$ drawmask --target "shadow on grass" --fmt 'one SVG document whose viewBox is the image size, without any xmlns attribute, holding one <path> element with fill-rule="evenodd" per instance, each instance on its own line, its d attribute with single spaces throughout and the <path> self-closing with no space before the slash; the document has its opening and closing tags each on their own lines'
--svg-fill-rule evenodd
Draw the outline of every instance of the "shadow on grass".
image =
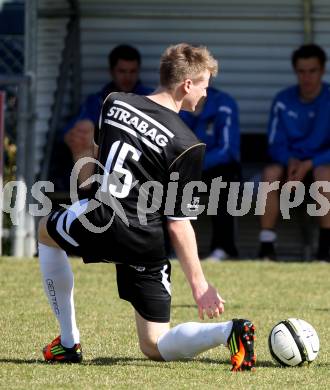
<svg viewBox="0 0 330 390">
<path fill-rule="evenodd" d="M 89 360 L 85 360 L 80 364 L 83 365 L 110 366 L 115 365 L 134 365 L 150 367 L 164 363 L 162 362 L 152 361 L 146 358 L 140 357 L 100 357 Z M 7 359 L 3 358 L 5 359 L 0 359 L 0 364 L 38 364 L 47 365 L 58 364 L 63 365 L 60 363 L 52 363 L 46 362 L 41 359 Z M 230 366 L 230 362 L 217 359 L 205 358 L 196 358 L 192 359 L 180 360 L 177 362 L 182 363 L 189 364 L 193 362 L 197 362 L 205 364 L 211 364 L 226 365 Z M 269 360 L 257 360 L 256 368 L 261 367 L 259 368 L 288 369 L 293 369 L 290 367 L 283 367 Z M 330 363 L 326 362 L 321 362 L 314 365 L 316 367 L 323 367 L 330 368 Z M 174 368 L 174 367 L 164 364 L 164 368 Z"/>
<path fill-rule="evenodd" d="M 315 367 L 329 367 L 330 369 L 330 362 L 323 362 L 317 363 L 317 362 L 311 365 L 312 368 L 315 364 Z"/>
<path fill-rule="evenodd" d="M 259 367 L 281 368 L 280 366 L 275 364 L 275 363 L 270 360 L 259 360 L 257 359 L 256 367 L 258 368 Z"/>
<path fill-rule="evenodd" d="M 86 359 L 79 365 L 111 366 L 116 365 L 133 365 L 150 367 L 158 365 L 164 363 L 150 360 L 146 358 L 141 357 L 99 357 L 89 360 Z M 57 364 L 61 365 L 64 363 L 56 362 L 47 362 L 42 359 L 26 359 L 2 358 L 0 360 L 0 364 L 34 364 L 50 365 Z M 198 359 L 194 359 L 180 360 L 177 362 L 188 364 L 192 362 L 196 362 L 210 364 L 229 364 L 229 363 L 213 359 L 203 358 Z M 164 367 L 170 368 L 169 365 L 164 364 Z"/>
<path fill-rule="evenodd" d="M 7 359 L 3 358 L 5 359 L 0 359 L 0 363 L 6 363 L 23 364 L 50 364 L 41 359 L 11 359 L 9 358 Z"/>
<path fill-rule="evenodd" d="M 145 362 L 150 361 L 145 358 L 133 357 L 117 357 L 119 358 L 111 357 L 100 357 L 90 360 L 85 360 L 80 364 L 93 365 L 114 365 L 118 364 L 123 365 L 128 364 L 126 365 L 137 363 L 135 364 L 140 364 L 140 362 Z M 39 364 L 48 365 L 57 364 L 61 365 L 64 363 L 58 362 L 47 362 L 42 359 L 18 359 L 2 358 L 0 360 L 0 364 L 5 363 L 12 364 Z"/>
<path fill-rule="evenodd" d="M 140 364 L 141 363 L 149 361 L 149 360 L 145 358 L 133 357 L 117 357 L 119 358 L 113 357 L 98 357 L 89 361 L 85 361 L 85 364 L 86 363 L 94 365 L 118 365 L 116 364 L 123 365 L 130 365 L 136 363 Z"/>
<path fill-rule="evenodd" d="M 114 365 L 118 364 L 123 365 L 130 365 L 136 363 L 139 365 L 147 365 L 150 367 L 153 363 L 157 365 L 165 362 L 159 362 L 150 360 L 146 358 L 124 357 L 119 358 L 111 357 L 100 357 L 94 359 L 89 362 L 85 361 L 86 363 L 96 365 Z M 196 358 L 188 359 L 184 359 L 176 361 L 182 364 L 190 364 L 194 362 L 205 364 L 214 364 L 231 366 L 229 359 L 224 361 L 224 360 L 208 358 L 200 358 Z M 257 361 L 257 366 L 262 367 L 276 367 L 276 365 L 270 361 Z M 146 362 L 148 364 L 142 364 Z"/>
<path fill-rule="evenodd" d="M 287 369 L 287 370 L 294 369 L 299 369 L 301 368 L 300 366 L 296 367 L 290 367 L 282 366 L 269 360 L 270 361 L 265 361 L 257 360 L 257 364 L 256 367 L 269 367 L 277 369 L 282 369 L 280 370 Z M 309 367 L 330 367 L 330 363 L 326 362 L 322 362 L 320 363 L 311 363 L 311 366 Z M 309 366 L 306 362 L 302 367 L 306 367 L 308 368 Z"/>
<path fill-rule="evenodd" d="M 129 365 L 136 364 L 140 366 L 144 366 L 151 367 L 155 365 L 163 364 L 165 362 L 158 362 L 149 360 L 146 358 L 134 358 L 124 357 L 120 358 L 108 357 L 99 357 L 101 358 L 96 358 L 87 363 L 85 360 L 85 363 L 95 365 Z M 178 360 L 177 362 L 181 364 L 187 364 L 196 363 L 218 365 L 231 367 L 231 364 L 229 360 L 223 360 L 208 358 L 194 358 L 192 359 L 188 359 Z M 283 367 L 277 365 L 271 361 L 265 361 L 257 360 L 256 368 L 268 368 L 283 369 Z M 175 367 L 165 364 L 164 367 L 173 369 Z M 197 368 L 202 370 L 204 368 Z M 196 366 L 193 367 L 196 369 Z"/>
<path fill-rule="evenodd" d="M 197 305 L 193 304 L 172 304 L 171 307 L 174 308 L 195 308 L 193 309 L 197 308 Z"/>
<path fill-rule="evenodd" d="M 134 364 L 147 366 L 150 367 L 153 365 L 165 364 L 163 365 L 170 368 L 165 362 L 159 361 L 153 361 L 146 358 L 128 357 L 118 357 L 120 358 L 112 357 L 100 357 L 91 360 L 90 362 L 85 361 L 85 363 L 95 365 L 130 365 Z M 226 361 L 226 362 L 217 359 L 203 358 L 196 358 L 192 359 L 184 359 L 176 361 L 177 362 L 187 364 L 191 364 L 192 362 L 196 362 L 208 364 L 224 364 L 229 365 L 230 363 Z M 167 363 L 172 363 L 171 361 Z"/>
</svg>

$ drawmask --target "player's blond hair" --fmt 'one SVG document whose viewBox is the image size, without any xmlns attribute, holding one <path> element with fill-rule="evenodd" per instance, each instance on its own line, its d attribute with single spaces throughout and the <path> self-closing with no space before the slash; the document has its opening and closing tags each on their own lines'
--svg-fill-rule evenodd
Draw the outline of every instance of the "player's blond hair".
<svg viewBox="0 0 330 390">
<path fill-rule="evenodd" d="M 215 77 L 218 71 L 218 63 L 205 46 L 193 46 L 186 43 L 180 43 L 180 44 L 169 46 L 165 51 L 161 57 L 160 64 L 160 82 L 161 86 L 171 89 L 175 86 L 187 79 L 197 80 L 203 71 L 210 70 L 211 76 Z"/>
</svg>

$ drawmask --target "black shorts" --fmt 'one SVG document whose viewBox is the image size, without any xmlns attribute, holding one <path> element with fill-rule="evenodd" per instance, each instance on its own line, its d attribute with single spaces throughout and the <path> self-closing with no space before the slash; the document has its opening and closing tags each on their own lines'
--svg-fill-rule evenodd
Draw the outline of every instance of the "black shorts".
<svg viewBox="0 0 330 390">
<path fill-rule="evenodd" d="M 117 276 L 117 282 L 119 297 L 130 302 L 138 313 L 145 319 L 153 322 L 166 323 L 170 321 L 171 291 L 170 289 L 171 263 L 167 260 L 166 264 L 159 266 L 135 266 L 123 264 L 116 264 Z"/>
<path fill-rule="evenodd" d="M 170 284 L 171 265 L 167 259 L 155 262 L 149 259 L 151 263 L 143 265 L 138 262 L 137 265 L 122 264 L 121 261 L 113 261 L 121 264 L 116 263 L 117 271 L 117 281 L 119 297 L 130 302 L 139 314 L 145 319 L 149 321 L 167 323 L 170 319 L 170 307 L 171 303 Z M 52 212 L 49 217 L 47 223 L 47 230 L 50 236 L 55 240 L 57 244 L 69 254 L 81 257 L 85 263 L 102 261 L 102 249 L 104 246 L 104 239 L 101 234 L 92 234 L 88 230 L 81 228 L 80 224 L 76 223 L 79 215 L 85 211 L 87 204 L 85 200 L 77 202 L 68 209 L 62 209 Z M 107 252 L 112 252 L 114 245 L 113 241 L 110 246 L 108 241 L 105 241 L 107 247 L 112 248 Z M 144 259 L 148 263 L 148 257 Z"/>
<path fill-rule="evenodd" d="M 47 222 L 47 230 L 50 237 L 63 249 L 70 255 L 82 257 L 85 263 L 109 262 L 138 265 L 144 264 L 148 264 L 152 266 L 165 264 L 167 258 L 165 249 L 164 228 L 163 223 L 150 223 L 146 226 L 141 225 L 131 224 L 127 227 L 116 214 L 111 220 L 104 220 L 102 225 L 98 225 L 99 221 L 89 214 L 89 209 L 90 203 L 88 199 L 83 199 L 74 203 L 70 207 L 61 208 L 50 213 Z"/>
<path fill-rule="evenodd" d="M 78 256 L 81 257 L 86 249 L 87 248 L 83 248 L 83 244 L 87 242 L 85 234 L 85 229 L 77 229 L 77 225 L 76 222 L 79 216 L 85 212 L 88 205 L 88 199 L 84 199 L 76 202 L 68 208 L 62 208 L 52 211 L 49 216 L 47 222 L 47 231 L 51 238 L 64 250 L 70 255 Z M 97 244 L 92 246 L 97 249 Z"/>
</svg>

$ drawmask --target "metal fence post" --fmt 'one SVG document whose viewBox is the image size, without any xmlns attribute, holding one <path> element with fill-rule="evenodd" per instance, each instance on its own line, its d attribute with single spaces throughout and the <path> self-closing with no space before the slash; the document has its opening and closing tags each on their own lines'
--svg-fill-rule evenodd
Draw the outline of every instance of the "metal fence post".
<svg viewBox="0 0 330 390">
<path fill-rule="evenodd" d="M 28 131 L 29 127 L 33 128 L 32 124 L 29 126 L 31 118 L 31 110 L 29 102 L 29 98 L 30 78 L 27 76 L 8 76 L 0 75 L 0 85 L 16 85 L 18 89 L 17 99 L 18 103 L 17 112 L 17 134 L 16 173 L 16 180 L 22 183 L 27 187 L 28 193 L 30 193 L 33 180 L 30 175 L 33 175 L 33 170 L 30 165 L 26 163 L 27 158 L 32 159 L 34 150 L 31 148 L 31 144 L 27 140 Z M 26 203 L 25 194 L 18 190 L 14 199 L 7 201 L 14 201 L 17 208 L 21 211 L 18 216 L 18 224 L 13 226 L 12 231 L 12 236 L 13 244 L 11 250 L 11 255 L 18 257 L 22 257 L 26 255 L 24 242 L 26 237 L 26 229 L 25 222 L 28 209 Z"/>
<path fill-rule="evenodd" d="M 0 192 L 0 246 L 0 255 L 2 255 L 2 248 L 3 226 L 3 184 L 4 164 L 4 124 L 5 106 L 5 102 L 6 94 L 4 91 L 0 91 Z"/>
<path fill-rule="evenodd" d="M 26 184 L 26 154 L 27 132 L 28 108 L 28 87 L 27 83 L 20 83 L 18 91 L 18 109 L 17 132 L 17 139 L 16 172 L 16 180 Z M 24 242 L 26 233 L 25 228 L 26 205 L 25 203 L 26 199 L 20 191 L 17 191 L 16 196 L 16 204 L 19 209 L 23 209 L 19 217 L 19 223 L 13 227 L 13 236 L 12 255 L 18 257 L 22 257 L 25 255 L 24 246 Z"/>
</svg>

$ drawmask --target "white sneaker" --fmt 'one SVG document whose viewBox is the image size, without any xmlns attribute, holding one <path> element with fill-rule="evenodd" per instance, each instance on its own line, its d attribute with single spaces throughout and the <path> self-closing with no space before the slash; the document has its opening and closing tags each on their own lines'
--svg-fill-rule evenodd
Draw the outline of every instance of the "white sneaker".
<svg viewBox="0 0 330 390">
<path fill-rule="evenodd" d="M 216 262 L 220 262 L 229 258 L 229 255 L 222 249 L 218 248 L 214 250 L 213 250 L 211 254 L 208 257 L 209 260 L 212 261 Z"/>
</svg>

